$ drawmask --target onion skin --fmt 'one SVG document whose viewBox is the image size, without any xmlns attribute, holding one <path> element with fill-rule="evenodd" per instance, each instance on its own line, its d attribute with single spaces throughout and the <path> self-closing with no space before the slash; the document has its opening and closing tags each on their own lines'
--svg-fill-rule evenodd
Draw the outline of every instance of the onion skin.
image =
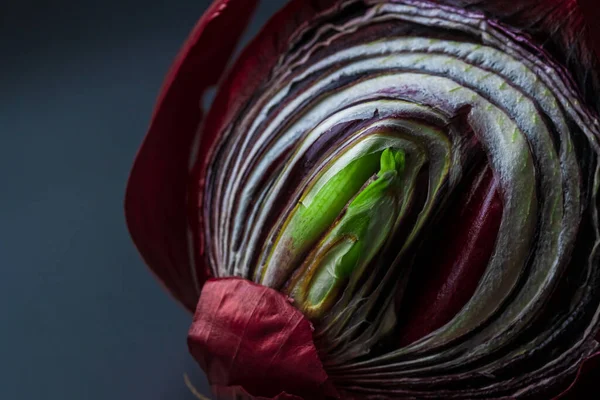
<svg viewBox="0 0 600 400">
<path fill-rule="evenodd" d="M 125 202 L 125 210 L 129 231 L 142 256 L 151 269 L 176 298 L 189 310 L 196 309 L 200 287 L 210 274 L 204 266 L 192 270 L 187 245 L 187 232 L 188 216 L 185 196 L 189 185 L 188 160 L 191 154 L 198 126 L 204 118 L 204 113 L 198 106 L 205 90 L 218 82 L 233 51 L 258 2 L 254 0 L 215 1 L 197 23 L 167 76 L 157 101 L 149 130 L 139 151 L 129 178 Z M 215 138 L 202 134 L 201 158 Z M 192 282 L 199 281 L 199 287 Z M 202 74 L 195 73 L 200 69 Z"/>
<path fill-rule="evenodd" d="M 530 307 L 542 316 L 519 327 L 517 318 L 505 335 L 486 334 L 485 320 L 474 329 L 482 342 L 473 341 L 473 352 L 467 351 L 465 365 L 477 365 L 488 345 L 501 351 L 512 343 L 517 346 L 520 329 L 532 347 L 504 355 L 506 359 L 478 372 L 479 378 L 459 370 L 454 376 L 436 372 L 466 351 L 457 343 L 472 333 L 436 339 L 434 334 L 456 318 L 485 279 L 486 264 L 495 257 L 493 251 L 504 213 L 510 212 L 510 203 L 497 173 L 486 170 L 471 196 L 459 196 L 455 223 L 436 213 L 437 208 L 449 201 L 444 192 L 453 190 L 452 171 L 440 188 L 439 201 L 431 205 L 431 221 L 441 221 L 444 229 L 463 220 L 452 241 L 439 242 L 441 252 L 428 259 L 437 266 L 434 280 L 421 276 L 422 292 L 403 288 L 402 284 L 420 282 L 411 271 L 398 272 L 397 327 L 392 329 L 387 314 L 374 316 L 374 331 L 349 330 L 354 339 L 346 343 L 334 317 L 303 316 L 287 297 L 283 286 L 270 288 L 250 282 L 253 278 L 237 269 L 230 275 L 219 270 L 219 245 L 231 239 L 214 230 L 213 212 L 221 203 L 215 168 L 222 156 L 219 152 L 228 145 L 228 129 L 246 115 L 274 71 L 282 75 L 281 61 L 290 44 L 313 22 L 340 11 L 346 2 L 331 0 L 311 1 L 292 0 L 268 22 L 224 76 L 225 66 L 258 1 L 216 0 L 197 24 L 165 80 L 146 138 L 137 156 L 127 187 L 125 210 L 130 234 L 147 264 L 168 289 L 189 311 L 197 310 L 188 338 L 190 350 L 207 374 L 218 399 L 355 399 L 430 398 L 432 390 L 446 398 L 581 398 L 583 393 L 595 392 L 598 369 L 598 343 L 592 338 L 599 326 L 590 315 L 598 290 L 598 259 L 591 234 L 597 227 L 597 213 L 586 214 L 581 225 L 574 218 L 572 232 L 587 232 L 557 252 L 566 260 L 572 252 L 575 262 L 588 262 L 581 254 L 590 253 L 590 267 L 547 286 Z M 575 87 L 580 97 L 574 101 L 592 130 L 597 129 L 600 39 L 597 22 L 600 12 L 592 0 L 526 0 L 516 5 L 508 1 L 451 0 L 435 2 L 468 10 L 480 10 L 489 17 L 486 22 L 536 56 L 555 59 L 557 79 Z M 547 383 L 536 385 L 535 376 L 524 373 L 511 379 L 505 391 L 493 387 L 494 379 L 507 376 L 513 368 L 528 368 L 521 354 L 557 351 L 568 353 L 566 347 L 546 333 L 559 327 L 545 304 L 560 304 L 563 298 L 574 303 L 571 314 L 582 321 L 557 332 L 569 339 L 579 330 L 585 330 L 585 346 L 561 364 L 565 372 L 550 376 Z M 417 197 L 407 202 L 407 213 L 396 236 L 408 247 L 401 254 L 422 254 L 419 244 L 433 226 L 425 223 L 414 239 L 402 224 L 417 223 L 410 208 L 426 200 Z M 581 187 L 581 215 L 598 206 L 592 174 L 573 175 L 571 186 Z M 356 41 L 338 42 L 315 52 L 321 60 L 378 32 L 375 28 L 357 32 Z M 582 171 L 592 170 L 598 154 L 583 148 L 576 136 L 577 160 Z M 207 114 L 199 107 L 204 90 L 218 83 L 217 97 Z M 455 393 L 449 377 L 458 381 L 470 379 L 485 388 Z M 420 103 L 431 101 L 410 86 L 389 93 L 390 97 L 420 97 Z M 465 155 L 464 166 L 470 165 L 470 156 L 481 151 L 478 144 L 452 144 Z M 544 189 L 536 186 L 533 214 L 546 212 Z M 290 199 L 304 183 L 290 179 L 290 188 L 282 191 L 282 199 Z M 355 130 L 380 117 L 379 112 L 371 119 L 350 121 L 343 129 Z M 379 346 L 391 339 L 402 349 L 388 356 Z M 429 351 L 440 359 L 437 364 L 427 365 L 417 358 Z M 274 227 L 287 211 L 275 208 L 267 224 Z M 401 353 L 405 347 L 416 354 L 415 367 L 405 367 L 408 358 Z M 360 313 L 364 308 L 345 295 L 338 300 Z M 472 129 L 472 121 L 452 121 L 448 124 L 458 130 Z M 428 1 L 397 1 L 422 9 L 436 6 Z M 317 157 L 303 164 L 306 173 L 314 170 L 323 159 Z M 259 260 L 259 249 L 247 251 L 252 262 Z M 371 285 L 373 300 L 383 292 L 368 279 Z M 404 369 L 408 374 L 400 375 L 384 363 Z M 323 148 L 338 145 L 333 142 L 316 143 Z M 566 158 L 561 158 L 562 173 L 568 169 Z M 536 222 L 533 238 L 537 239 L 541 229 Z M 371 350 L 377 354 L 371 359 L 361 358 Z M 571 280 L 584 279 L 581 290 Z M 500 305 L 485 311 L 495 315 Z M 571 231 L 565 228 L 562 238 L 567 238 Z M 562 201 L 568 202 L 569 190 Z"/>
<path fill-rule="evenodd" d="M 312 338 L 312 328 L 308 320 L 295 308 L 291 306 L 288 299 L 272 289 L 238 278 L 210 279 L 205 285 L 188 337 L 190 352 L 211 378 L 211 385 L 224 389 L 231 386 L 240 386 L 250 393 L 258 393 L 269 398 L 284 395 L 318 399 L 328 392 L 335 396 L 335 390 L 327 380 L 327 376 L 318 357 Z"/>
</svg>

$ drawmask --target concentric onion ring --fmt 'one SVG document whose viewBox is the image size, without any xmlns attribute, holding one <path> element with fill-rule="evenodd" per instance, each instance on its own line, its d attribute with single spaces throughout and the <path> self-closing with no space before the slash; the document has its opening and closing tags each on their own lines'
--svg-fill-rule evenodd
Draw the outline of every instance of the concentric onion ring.
<svg viewBox="0 0 600 400">
<path fill-rule="evenodd" d="M 425 398 L 486 398 L 508 396 L 529 396 L 556 391 L 599 346 L 593 338 L 598 326 L 598 246 L 600 239 L 597 210 L 600 169 L 598 162 L 600 126 L 594 112 L 586 107 L 567 71 L 539 48 L 517 32 L 478 13 L 422 1 L 348 1 L 322 15 L 300 29 L 260 90 L 245 105 L 242 114 L 226 127 L 212 157 L 204 192 L 203 217 L 208 259 L 215 277 L 239 276 L 296 296 L 306 251 L 292 256 L 285 250 L 286 223 L 312 187 L 320 185 L 360 155 L 374 154 L 388 148 L 400 148 L 406 155 L 406 166 L 402 174 L 401 204 L 393 219 L 393 232 L 368 267 L 352 273 L 332 305 L 323 313 L 313 317 L 315 335 L 325 368 L 336 385 L 352 392 Z M 453 231 L 440 222 L 466 191 L 483 186 L 491 203 L 496 197 L 498 222 L 485 267 L 467 301 L 442 324 L 403 344 L 397 339 L 406 321 L 399 320 L 400 310 L 412 307 L 409 287 L 420 270 L 431 267 L 417 263 L 432 244 L 431 235 L 442 226 L 449 234 Z"/>
</svg>

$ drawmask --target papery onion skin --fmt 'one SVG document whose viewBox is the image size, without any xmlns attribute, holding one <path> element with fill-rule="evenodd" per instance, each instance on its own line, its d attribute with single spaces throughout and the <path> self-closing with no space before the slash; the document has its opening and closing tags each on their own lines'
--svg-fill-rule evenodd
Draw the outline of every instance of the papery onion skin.
<svg viewBox="0 0 600 400">
<path fill-rule="evenodd" d="M 247 360 L 224 352 L 233 340 L 210 346 L 211 335 L 237 337 L 239 349 L 257 343 L 236 325 L 245 308 L 221 304 L 241 285 L 234 277 L 219 290 L 221 301 L 202 295 L 196 312 L 214 312 L 209 321 L 198 313 L 189 335 L 190 349 L 205 368 L 219 398 L 268 398 L 276 395 L 308 398 L 549 398 L 579 391 L 571 382 L 595 365 L 598 343 L 593 337 L 598 327 L 598 157 L 597 42 L 593 40 L 595 26 L 584 21 L 597 10 L 586 1 L 556 0 L 519 2 L 463 0 L 436 2 L 408 1 L 292 1 L 268 23 L 221 82 L 217 97 L 205 121 L 197 105 L 204 89 L 215 82 L 256 2 L 216 1 L 198 25 L 167 81 L 147 138 L 137 158 L 128 186 L 126 210 L 130 232 L 146 261 L 178 299 L 189 309 L 194 309 L 204 282 L 211 276 L 235 276 L 269 285 L 286 293 L 284 282 L 256 280 L 270 271 L 262 261 L 292 203 L 310 180 L 298 179 L 299 174 L 315 174 L 341 143 L 339 138 L 364 129 L 391 129 L 403 138 L 419 129 L 430 132 L 414 143 L 406 159 L 414 161 L 419 145 L 427 149 L 427 164 L 413 164 L 430 174 L 429 185 L 421 186 L 422 175 L 408 175 L 404 214 L 399 214 L 396 242 L 389 241 L 369 275 L 353 276 L 330 314 L 309 315 L 315 328 L 313 345 L 308 345 L 308 356 L 322 361 L 329 376 L 321 374 L 317 384 L 274 386 L 244 370 L 248 362 L 269 364 L 271 356 L 257 352 Z M 343 75 L 323 90 L 331 94 L 364 83 L 362 91 L 380 95 L 347 107 L 351 118 L 333 123 L 295 163 L 285 151 L 273 158 L 244 149 L 243 135 L 251 136 L 253 119 L 276 91 L 308 67 L 366 43 L 376 43 L 382 36 L 384 45 L 422 49 L 419 56 L 381 56 L 379 64 L 365 63 L 364 75 Z M 443 213 L 452 210 L 454 197 L 477 206 L 472 210 L 456 208 L 467 221 L 460 228 L 472 235 L 465 245 L 482 248 L 479 255 L 466 248 L 433 258 L 446 271 L 430 280 L 420 278 L 425 292 L 415 293 L 415 274 L 388 261 L 395 257 L 409 265 L 409 254 L 423 261 L 432 230 L 449 229 Z M 476 198 L 453 196 L 470 169 L 493 170 Z M 289 104 L 330 72 L 316 73 L 292 87 L 291 96 L 280 99 L 261 129 L 265 129 Z M 311 53 L 310 36 L 338 23 L 339 32 Z M 253 207 L 273 197 L 264 218 L 250 212 L 244 188 L 252 188 Z M 374 67 L 402 73 L 397 80 L 368 78 Z M 522 72 L 502 71 L 505 52 L 526 67 Z M 211 40 L 228 30 L 226 45 L 210 53 Z M 298 336 L 265 331 L 264 344 Z M 399 14 L 402 22 L 369 24 L 371 18 Z M 191 173 L 186 167 L 195 135 L 199 148 Z M 342 21 L 366 26 L 344 36 Z M 222 359 L 231 367 L 209 368 L 204 359 Z M 259 181 L 252 181 L 260 163 L 270 165 Z M 312 100 L 308 99 L 294 113 L 300 119 Z M 196 73 L 207 65 L 214 67 L 215 76 Z M 248 328 L 260 330 L 261 321 L 250 318 Z M 277 198 L 260 186 L 279 189 Z M 499 257 L 506 259 L 509 269 L 500 268 Z M 463 23 L 482 35 L 466 33 Z M 502 250 L 498 243 L 511 244 L 511 250 Z M 196 333 L 210 327 L 203 340 Z M 327 114 L 305 126 L 322 123 Z M 341 60 L 330 71 L 345 67 Z M 185 247 L 191 232 L 191 252 Z M 485 121 L 495 117 L 497 128 Z M 281 187 L 271 186 L 279 175 Z M 310 372 L 297 365 L 297 373 Z M 512 226 L 514 238 L 505 233 Z M 287 265 L 290 275 L 297 266 Z"/>
</svg>

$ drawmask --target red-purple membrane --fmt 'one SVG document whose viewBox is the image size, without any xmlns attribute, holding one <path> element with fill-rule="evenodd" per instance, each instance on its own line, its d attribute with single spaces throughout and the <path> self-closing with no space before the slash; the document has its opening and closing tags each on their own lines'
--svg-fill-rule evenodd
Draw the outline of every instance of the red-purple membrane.
<svg viewBox="0 0 600 400">
<path fill-rule="evenodd" d="M 502 214 L 502 202 L 498 188 L 498 183 L 488 166 L 486 165 L 466 180 L 465 185 L 461 187 L 457 197 L 444 213 L 443 219 L 439 221 L 431 234 L 431 239 L 425 241 L 418 253 L 410 279 L 411 284 L 406 293 L 399 297 L 398 311 L 399 345 L 406 346 L 434 331 L 450 321 L 468 301 L 475 291 L 493 252 Z"/>
</svg>

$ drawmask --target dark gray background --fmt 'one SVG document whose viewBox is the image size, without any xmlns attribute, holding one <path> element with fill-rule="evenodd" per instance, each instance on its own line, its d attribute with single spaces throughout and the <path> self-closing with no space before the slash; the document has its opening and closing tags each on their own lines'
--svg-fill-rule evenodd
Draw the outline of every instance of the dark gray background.
<svg viewBox="0 0 600 400">
<path fill-rule="evenodd" d="M 209 0 L 153 0 L 55 1 L 0 0 L 0 261 L 3 273 L 0 282 L 0 399 L 114 400 L 193 399 L 182 379 L 185 372 L 204 395 L 209 393 L 202 372 L 187 352 L 186 334 L 192 317 L 165 293 L 143 264 L 128 236 L 123 215 L 123 192 L 133 157 L 146 131 L 154 102 L 164 75 L 192 26 L 209 4 Z M 246 36 L 246 41 L 282 1 L 265 0 Z"/>
</svg>

